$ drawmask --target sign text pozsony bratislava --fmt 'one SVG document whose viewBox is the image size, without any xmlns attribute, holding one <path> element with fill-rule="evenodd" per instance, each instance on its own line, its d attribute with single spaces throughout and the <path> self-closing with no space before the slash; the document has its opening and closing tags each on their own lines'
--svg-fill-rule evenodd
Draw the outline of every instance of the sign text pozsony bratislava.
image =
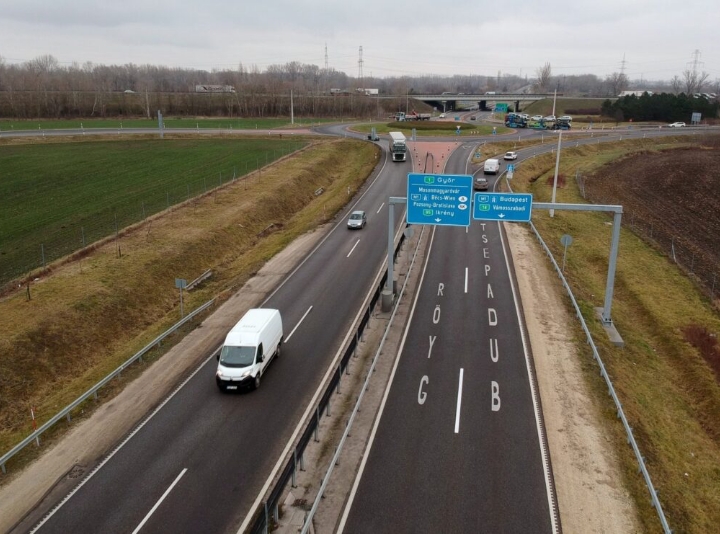
<svg viewBox="0 0 720 534">
<path fill-rule="evenodd" d="M 473 215 L 473 219 L 482 220 L 524 222 L 529 222 L 531 218 L 532 202 L 532 195 L 519 193 L 475 193 L 474 200 Z"/>
<path fill-rule="evenodd" d="M 407 224 L 447 225 L 452 226 L 470 226 L 470 203 L 472 195 L 472 175 L 452 175 L 409 173 L 408 177 L 407 194 Z"/>
</svg>

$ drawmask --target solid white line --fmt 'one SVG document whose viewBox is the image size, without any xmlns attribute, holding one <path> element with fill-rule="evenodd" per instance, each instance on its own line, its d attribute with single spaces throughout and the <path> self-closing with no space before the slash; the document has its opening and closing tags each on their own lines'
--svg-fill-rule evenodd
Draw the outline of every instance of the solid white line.
<svg viewBox="0 0 720 534">
<path fill-rule="evenodd" d="M 349 258 L 352 253 L 355 249 L 359 243 L 360 239 L 357 240 L 357 241 L 350 251 L 347 255 L 346 257 Z"/>
<path fill-rule="evenodd" d="M 342 349 L 352 334 L 352 326 L 348 331 L 331 363 L 328 367 L 325 374 L 312 397 L 280 456 L 242 523 L 237 533 L 242 534 L 247 530 L 252 519 L 261 502 L 280 469 L 286 460 L 297 437 L 305 426 L 314 409 L 316 403 L 323 392 L 330 377 L 335 372 L 338 361 L 342 355 Z M 369 290 L 362 308 L 358 312 L 352 325 L 358 324 L 362 315 L 372 296 L 372 290 Z M 385 152 L 385 160 L 382 168 L 375 179 L 365 192 L 360 198 L 363 198 L 380 177 L 389 160 L 389 152 Z M 378 283 L 385 271 L 387 266 L 378 271 L 373 284 Z M 333 230 L 341 224 L 345 223 L 341 218 Z M 289 276 L 293 275 L 300 267 L 299 265 Z M 266 303 L 279 288 L 267 298 Z M 318 249 L 319 244 L 311 253 Z M 352 209 L 359 203 L 359 199 Z"/>
<path fill-rule="evenodd" d="M 174 481 L 167 489 L 161 497 L 133 532 L 132 534 L 137 534 L 148 520 L 154 512 L 160 505 L 187 470 L 185 467 L 176 478 Z"/>
<path fill-rule="evenodd" d="M 312 306 L 311 305 L 296 325 L 291 332 L 284 341 L 285 343 L 288 342 L 291 337 L 312 309 L 314 307 Z"/>
<path fill-rule="evenodd" d="M 465 277 L 464 292 L 467 293 L 468 291 L 468 267 L 466 267 L 465 270 Z"/>
<path fill-rule="evenodd" d="M 337 529 L 337 534 L 342 534 L 344 529 L 368 459 L 382 416 L 384 409 L 404 347 L 422 286 L 425 274 L 431 253 L 435 232 L 437 226 L 433 226 L 432 233 L 425 260 L 413 303 L 403 334 L 396 358 L 377 413 L 375 417 L 375 421 L 370 435 L 358 470 Z"/>
<path fill-rule="evenodd" d="M 528 348 L 528 342 L 525 335 L 524 317 L 520 310 L 519 300 L 508 257 L 508 246 L 504 240 L 501 225 L 505 223 L 498 222 L 498 230 L 504 257 L 518 322 L 530 387 L 538 438 L 538 443 L 543 461 L 543 467 L 552 531 L 555 533 L 559 532 L 559 526 L 557 523 L 555 515 L 556 508 L 554 495 L 552 489 L 549 454 L 543 443 L 542 436 L 542 427 L 540 420 L 542 416 L 540 412 L 539 401 L 539 395 L 533 377 Z"/>
<path fill-rule="evenodd" d="M 461 406 L 462 393 L 463 381 L 463 369 L 461 367 L 459 377 L 459 387 L 458 392 L 456 412 L 455 427 L 454 431 L 456 434 L 459 433 L 459 429 Z"/>
<path fill-rule="evenodd" d="M 30 531 L 30 534 L 34 534 L 93 477 L 101 468 L 113 458 L 116 453 L 140 431 L 192 378 L 212 359 L 219 348 L 219 347 L 201 364 L 156 407 L 151 414 L 144 419 L 118 446 L 97 465 L 93 469 L 80 483 L 76 486 Z"/>
<path fill-rule="evenodd" d="M 381 211 L 385 204 L 384 201 L 376 212 L 377 215 L 380 211 Z"/>
</svg>

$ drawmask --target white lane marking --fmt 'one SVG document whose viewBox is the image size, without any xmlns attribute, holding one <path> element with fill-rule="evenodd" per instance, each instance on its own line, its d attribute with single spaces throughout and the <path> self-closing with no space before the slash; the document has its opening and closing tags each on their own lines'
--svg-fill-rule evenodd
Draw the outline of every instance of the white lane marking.
<svg viewBox="0 0 720 534">
<path fill-rule="evenodd" d="M 359 243 L 360 239 L 358 239 L 355 244 L 347 255 L 346 257 L 349 258 L 352 253 L 355 249 Z"/>
<path fill-rule="evenodd" d="M 557 508 L 555 500 L 555 494 L 553 490 L 552 475 L 550 471 L 549 458 L 549 453 L 543 441 L 543 435 L 539 402 L 539 396 L 533 376 L 528 345 L 525 334 L 525 325 L 523 315 L 520 310 L 519 300 L 508 256 L 508 246 L 503 236 L 502 227 L 502 223 L 497 222 L 498 230 L 515 307 L 526 364 L 535 418 L 536 426 L 538 434 L 538 442 L 543 462 L 544 475 L 550 514 L 551 526 L 553 533 L 559 532 L 559 527 L 556 516 Z"/>
<path fill-rule="evenodd" d="M 467 293 L 468 291 L 468 267 L 466 267 L 465 270 L 465 275 L 464 292 Z"/>
<path fill-rule="evenodd" d="M 364 453 L 352 487 L 344 508 L 336 533 L 343 534 L 344 529 L 367 462 L 384 410 L 399 362 L 402 355 L 406 340 L 422 287 L 429 260 L 431 255 L 435 232 L 437 226 L 433 226 L 432 233 L 425 260 L 418 284 L 414 300 L 409 315 L 394 364 L 379 407 L 371 433 L 368 439 Z"/>
<path fill-rule="evenodd" d="M 200 365 L 157 406 L 150 415 L 145 418 L 112 452 L 108 455 L 74 488 L 30 531 L 30 534 L 34 534 L 88 482 L 103 466 L 107 463 L 153 418 L 189 381 L 193 379 L 198 372 L 213 359 L 215 353 L 220 349 L 219 345 L 204 362 Z"/>
<path fill-rule="evenodd" d="M 291 332 L 284 341 L 286 343 L 291 337 L 312 309 L 314 307 L 312 306 L 311 305 L 296 325 Z"/>
<path fill-rule="evenodd" d="M 376 212 L 377 215 L 380 211 L 381 211 L 385 204 L 384 201 Z"/>
<path fill-rule="evenodd" d="M 132 534 L 137 534 L 148 520 L 154 512 L 160 505 L 178 482 L 187 471 L 187 468 L 184 468 L 169 487 L 167 489 L 161 497 L 133 532 Z"/>
<path fill-rule="evenodd" d="M 461 367 L 459 377 L 459 384 L 457 401 L 456 414 L 454 433 L 459 433 L 459 429 L 461 406 L 462 393 L 463 381 L 463 369 Z"/>
</svg>

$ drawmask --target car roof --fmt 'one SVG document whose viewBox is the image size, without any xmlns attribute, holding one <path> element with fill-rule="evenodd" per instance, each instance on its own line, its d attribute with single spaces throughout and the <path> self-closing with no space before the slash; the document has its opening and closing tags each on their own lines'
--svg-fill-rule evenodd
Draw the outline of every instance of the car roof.
<svg viewBox="0 0 720 534">
<path fill-rule="evenodd" d="M 351 213 L 351 217 L 353 215 L 364 215 L 365 213 L 364 211 L 360 210 L 356 210 Z"/>
</svg>

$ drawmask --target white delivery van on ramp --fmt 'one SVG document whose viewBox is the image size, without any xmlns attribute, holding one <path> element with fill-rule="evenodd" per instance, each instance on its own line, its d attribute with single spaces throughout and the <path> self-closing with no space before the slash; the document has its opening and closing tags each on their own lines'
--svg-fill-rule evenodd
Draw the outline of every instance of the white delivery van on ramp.
<svg viewBox="0 0 720 534">
<path fill-rule="evenodd" d="M 250 309 L 229 332 L 218 356 L 218 365 L 216 375 L 216 381 L 220 391 L 235 390 L 248 386 L 255 390 L 259 387 L 261 378 L 270 362 L 276 357 L 280 356 L 283 337 L 282 319 L 278 309 Z"/>
<path fill-rule="evenodd" d="M 483 170 L 484 174 L 497 174 L 499 170 L 500 166 L 499 160 L 490 158 L 485 161 Z"/>
</svg>

